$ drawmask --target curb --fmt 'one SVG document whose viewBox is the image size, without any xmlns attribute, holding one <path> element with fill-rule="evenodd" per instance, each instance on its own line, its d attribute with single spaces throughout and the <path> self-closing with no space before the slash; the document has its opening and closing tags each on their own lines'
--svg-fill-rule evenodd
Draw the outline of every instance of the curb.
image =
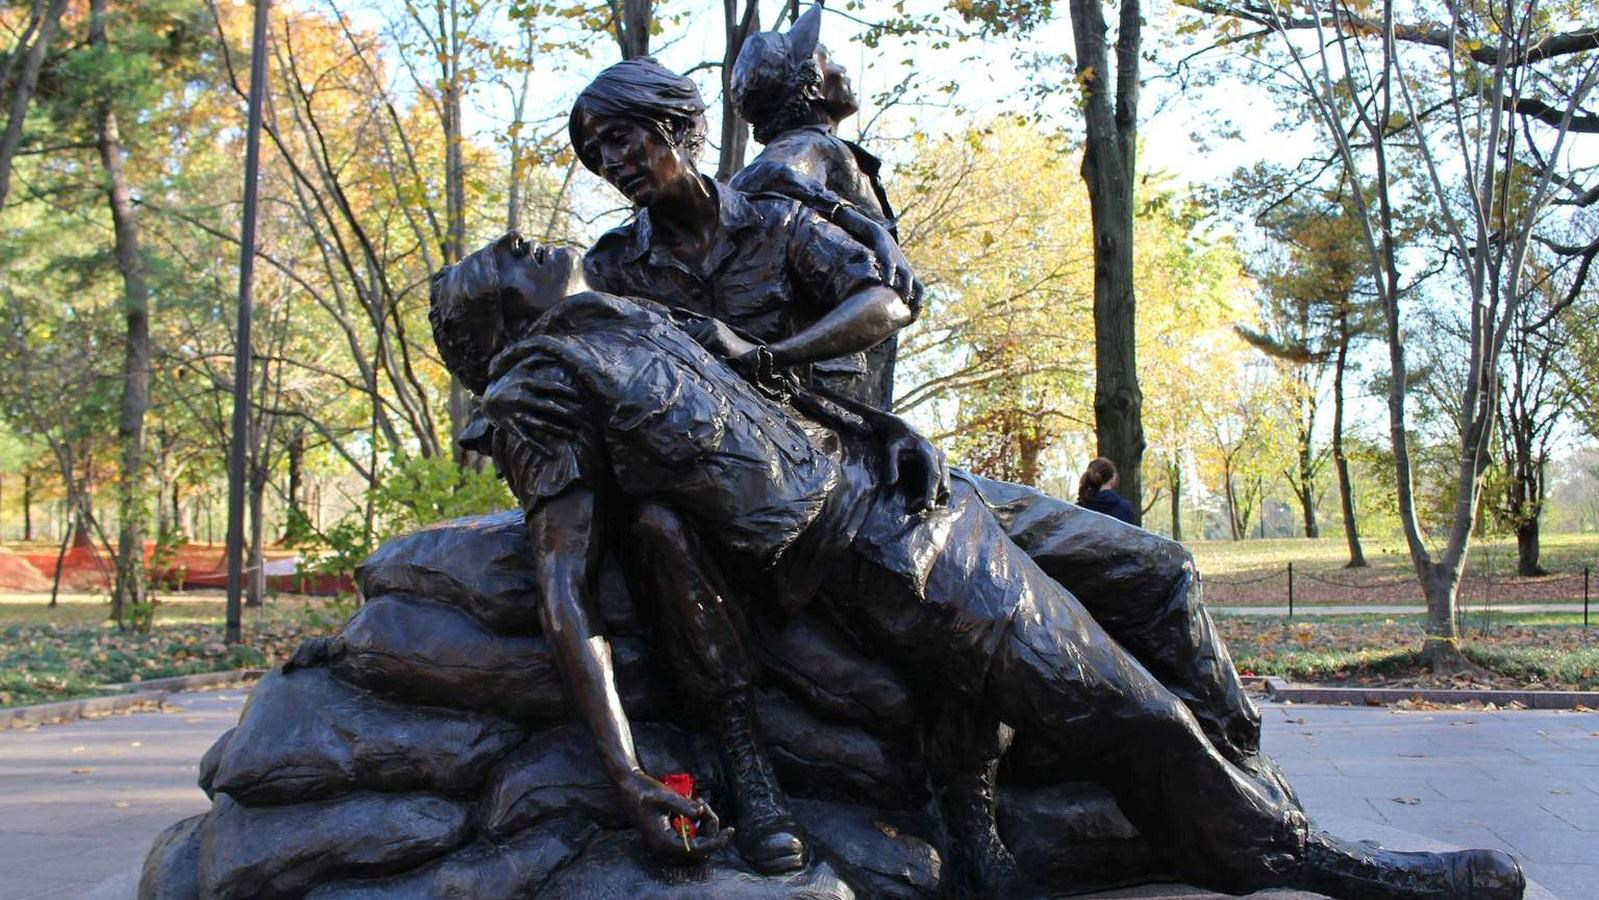
<svg viewBox="0 0 1599 900">
<path fill-rule="evenodd" d="M 1528 709 L 1599 709 L 1599 691 L 1554 691 L 1483 689 L 1441 689 L 1325 687 L 1291 684 L 1280 678 L 1272 676 L 1243 676 L 1245 684 L 1261 684 L 1272 701 L 1301 704 L 1380 706 L 1407 700 L 1447 704 L 1477 702 L 1505 707 L 1513 703 Z"/>
<path fill-rule="evenodd" d="M 0 732 L 15 728 L 52 724 L 64 724 L 81 719 L 151 708 L 159 708 L 172 693 L 255 680 L 261 677 L 265 670 L 255 669 L 239 669 L 220 672 L 205 673 L 102 686 L 104 690 L 121 692 L 113 695 L 83 698 L 58 702 L 0 709 Z"/>
<path fill-rule="evenodd" d="M 169 695 L 164 690 L 140 693 L 88 698 L 4 709 L 0 709 L 0 730 L 49 724 L 61 724 L 87 717 L 95 717 L 147 707 L 158 707 Z"/>
<path fill-rule="evenodd" d="M 110 692 L 135 694 L 156 691 L 166 691 L 177 692 L 257 680 L 267 672 L 263 669 L 236 669 L 225 671 L 166 677 L 141 681 L 102 685 L 100 689 Z"/>
</svg>

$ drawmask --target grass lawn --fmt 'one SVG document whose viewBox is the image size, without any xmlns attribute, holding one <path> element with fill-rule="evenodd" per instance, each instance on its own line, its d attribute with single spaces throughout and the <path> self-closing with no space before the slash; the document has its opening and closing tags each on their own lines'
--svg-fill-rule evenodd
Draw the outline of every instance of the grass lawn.
<svg viewBox="0 0 1599 900">
<path fill-rule="evenodd" d="M 1216 623 L 1240 673 L 1279 676 L 1292 681 L 1377 686 L 1421 686 L 1599 690 L 1599 629 L 1582 629 L 1579 616 L 1538 614 L 1496 617 L 1484 623 L 1469 619 L 1461 645 L 1466 656 L 1494 674 L 1470 679 L 1434 679 L 1417 656 L 1422 639 L 1422 616 L 1362 616 L 1283 619 L 1274 617 L 1222 617 Z"/>
<path fill-rule="evenodd" d="M 333 630 L 344 617 L 323 600 L 286 595 L 271 596 L 262 609 L 245 609 L 243 620 L 243 642 L 230 647 L 223 643 L 225 603 L 221 592 L 198 592 L 163 596 L 155 608 L 155 623 L 148 634 L 117 630 L 106 618 L 110 607 L 103 597 L 78 594 L 61 596 L 58 607 L 48 608 L 48 595 L 0 595 L 0 706 L 37 704 L 97 694 L 101 685 L 186 674 L 275 665 L 290 653 L 304 637 Z"/>
<path fill-rule="evenodd" d="M 1293 564 L 1295 603 L 1346 605 L 1423 604 L 1422 593 L 1401 539 L 1364 539 L 1363 545 L 1369 568 L 1356 570 L 1342 568 L 1347 560 L 1345 540 L 1341 536 L 1316 539 L 1281 539 L 1230 541 L 1197 541 L 1187 543 L 1204 578 L 1206 602 L 1216 606 L 1283 605 L 1287 603 L 1287 564 Z M 1584 565 L 1595 568 L 1592 590 L 1599 595 L 1599 533 L 1544 534 L 1540 562 L 1550 575 L 1531 578 L 1515 577 L 1516 549 L 1513 537 L 1473 541 L 1459 599 L 1469 609 L 1509 603 L 1582 602 Z"/>
</svg>

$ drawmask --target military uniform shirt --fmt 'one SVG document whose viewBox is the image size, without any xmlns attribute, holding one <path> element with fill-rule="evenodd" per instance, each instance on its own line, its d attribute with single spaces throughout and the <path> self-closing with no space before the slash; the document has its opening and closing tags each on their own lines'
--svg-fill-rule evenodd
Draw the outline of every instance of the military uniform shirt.
<svg viewBox="0 0 1599 900">
<path fill-rule="evenodd" d="M 591 293 L 568 298 L 540 319 L 525 336 L 496 354 L 481 409 L 491 429 L 480 429 L 472 438 L 474 449 L 488 449 L 526 511 L 577 483 L 602 492 L 613 487 L 634 498 L 656 499 L 691 517 L 729 548 L 770 564 L 820 515 L 838 479 L 838 439 L 833 433 L 770 402 L 665 318 L 621 298 Z"/>
<path fill-rule="evenodd" d="M 886 284 L 874 254 L 847 234 L 794 200 L 778 197 L 751 197 L 707 179 L 718 200 L 722 233 L 700 267 L 683 261 L 656 244 L 649 210 L 641 210 L 635 220 L 603 235 L 584 257 L 585 276 L 591 288 L 619 295 L 645 297 L 718 319 L 764 343 L 778 342 L 814 323 L 843 300 L 866 288 Z M 862 353 L 814 364 L 800 376 L 854 396 L 867 367 Z"/>
</svg>

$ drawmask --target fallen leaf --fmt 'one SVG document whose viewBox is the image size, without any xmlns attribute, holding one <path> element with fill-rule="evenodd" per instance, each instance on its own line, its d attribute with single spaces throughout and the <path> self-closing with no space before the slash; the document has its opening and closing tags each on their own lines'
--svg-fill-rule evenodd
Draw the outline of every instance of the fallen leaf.
<svg viewBox="0 0 1599 900">
<path fill-rule="evenodd" d="M 91 767 L 84 767 L 80 768 L 75 768 L 71 770 L 72 774 L 86 775 L 91 773 L 95 770 Z"/>
</svg>

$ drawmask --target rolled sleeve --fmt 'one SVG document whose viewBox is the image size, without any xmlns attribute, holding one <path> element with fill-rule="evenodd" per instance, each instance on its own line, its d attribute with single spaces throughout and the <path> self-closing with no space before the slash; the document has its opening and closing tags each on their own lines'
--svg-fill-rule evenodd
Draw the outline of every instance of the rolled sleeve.
<svg viewBox="0 0 1599 900">
<path fill-rule="evenodd" d="M 581 401 L 571 395 L 579 388 L 575 378 L 560 365 L 545 359 L 531 359 L 519 362 L 492 383 L 483 396 L 482 410 L 489 423 L 515 439 L 517 447 L 509 464 L 513 470 L 505 473 L 524 508 L 531 508 L 538 500 L 555 497 L 576 483 L 594 488 L 602 474 L 598 437 L 592 418 Z"/>
<path fill-rule="evenodd" d="M 869 287 L 887 285 L 873 253 L 841 229 L 829 223 L 808 209 L 800 209 L 794 219 L 789 242 L 789 262 L 792 275 L 814 301 L 825 307 L 835 306 L 854 294 Z"/>
</svg>

